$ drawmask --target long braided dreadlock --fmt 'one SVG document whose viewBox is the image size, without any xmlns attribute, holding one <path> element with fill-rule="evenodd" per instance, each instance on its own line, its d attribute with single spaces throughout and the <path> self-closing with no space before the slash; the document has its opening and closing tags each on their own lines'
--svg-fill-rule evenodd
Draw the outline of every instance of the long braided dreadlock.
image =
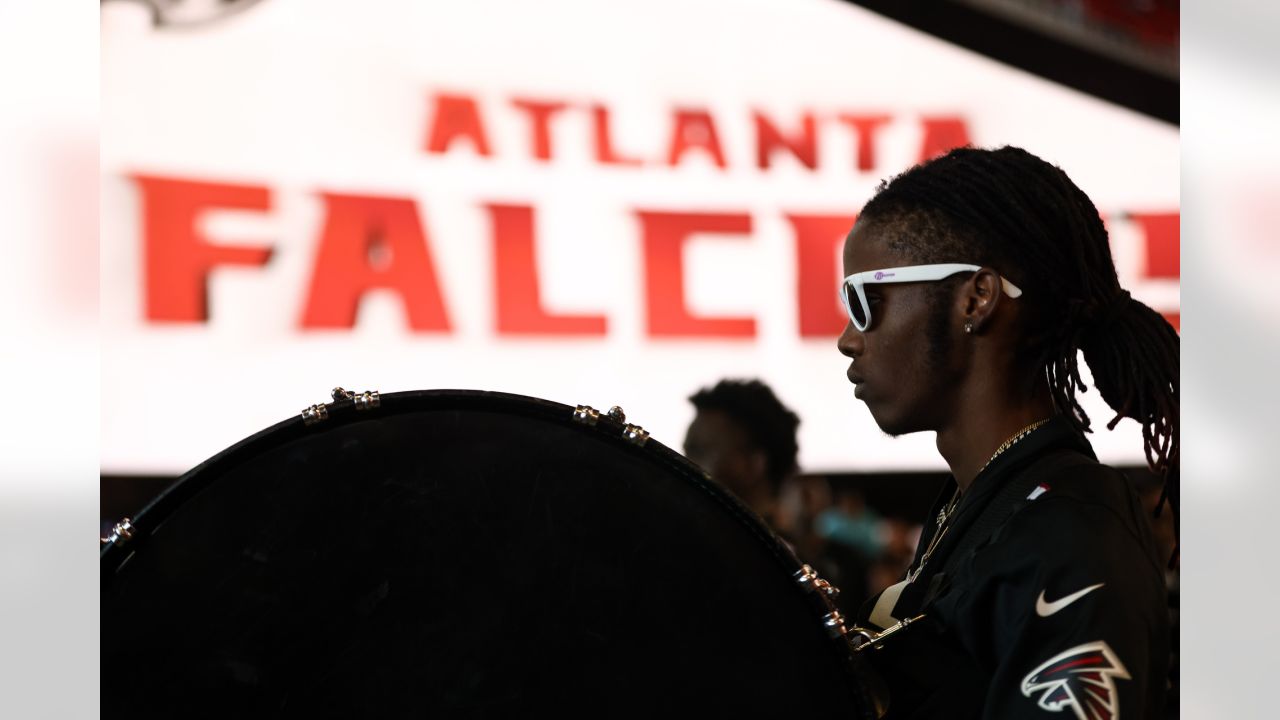
<svg viewBox="0 0 1280 720">
<path fill-rule="evenodd" d="M 996 269 L 1020 287 L 1038 289 L 1025 294 L 1025 366 L 1046 377 L 1055 406 L 1082 432 L 1090 432 L 1090 419 L 1077 400 L 1077 392 L 1086 392 L 1077 359 L 1082 351 L 1101 396 L 1116 413 L 1107 426 L 1111 430 L 1125 416 L 1142 424 L 1147 465 L 1165 481 L 1157 512 L 1169 501 L 1177 528 L 1179 449 L 1179 338 L 1171 324 L 1119 286 L 1106 230 L 1095 206 L 1062 170 L 1019 148 L 1005 147 L 994 150 L 962 148 L 908 170 L 881 185 L 860 216 L 888 223 L 909 223 L 913 232 L 898 233 L 895 248 L 918 262 L 976 262 Z"/>
</svg>

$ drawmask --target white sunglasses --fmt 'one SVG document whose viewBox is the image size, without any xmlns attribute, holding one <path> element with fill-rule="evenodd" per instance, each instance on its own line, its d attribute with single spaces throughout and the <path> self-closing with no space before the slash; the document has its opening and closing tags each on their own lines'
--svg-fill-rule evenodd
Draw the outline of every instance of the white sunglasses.
<svg viewBox="0 0 1280 720">
<path fill-rule="evenodd" d="M 978 265 L 950 263 L 891 268 L 852 274 L 843 279 L 840 288 L 840 300 L 850 319 L 858 331 L 864 331 L 869 327 L 871 318 L 869 306 L 864 289 L 865 284 L 905 283 L 910 282 L 932 282 L 939 281 L 961 272 L 976 272 L 982 268 Z M 1022 290 L 1001 276 L 1003 290 L 1010 298 L 1017 298 L 1022 294 Z"/>
</svg>

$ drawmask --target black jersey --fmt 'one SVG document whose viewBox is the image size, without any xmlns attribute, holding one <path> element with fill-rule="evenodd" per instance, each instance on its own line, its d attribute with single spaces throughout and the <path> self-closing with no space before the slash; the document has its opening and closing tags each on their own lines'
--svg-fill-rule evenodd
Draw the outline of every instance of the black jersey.
<svg viewBox="0 0 1280 720">
<path fill-rule="evenodd" d="M 1003 453 L 977 476 L 918 578 L 894 586 L 869 600 L 860 611 L 860 624 L 882 628 L 906 617 L 926 616 L 876 650 L 864 651 L 890 689 L 889 718 L 933 718 L 1148 719 L 1162 716 L 1169 662 L 1169 625 L 1163 569 L 1141 503 L 1125 475 L 1098 462 L 1088 442 L 1062 418 L 1055 418 Z M 933 509 L 936 514 L 954 495 L 954 480 L 945 487 Z M 937 530 L 935 525 L 923 532 L 913 569 Z"/>
</svg>

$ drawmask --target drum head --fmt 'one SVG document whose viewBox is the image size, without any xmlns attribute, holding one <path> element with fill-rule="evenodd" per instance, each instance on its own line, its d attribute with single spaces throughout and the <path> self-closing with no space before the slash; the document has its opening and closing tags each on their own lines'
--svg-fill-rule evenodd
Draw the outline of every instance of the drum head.
<svg viewBox="0 0 1280 720">
<path fill-rule="evenodd" d="M 753 514 L 684 459 L 652 440 L 641 448 L 623 438 L 622 425 L 603 417 L 594 426 L 575 421 L 571 407 L 498 393 L 432 391 L 384 395 L 380 407 L 365 411 L 335 403 L 328 419 L 312 426 L 293 419 L 249 438 L 192 471 L 135 519 L 134 538 L 103 550 L 102 705 L 104 717 L 493 717 L 588 713 L 594 716 L 647 716 L 689 711 L 789 716 L 822 710 L 862 718 L 869 712 L 842 645 L 828 638 L 812 598 L 791 578 L 799 564 Z"/>
</svg>

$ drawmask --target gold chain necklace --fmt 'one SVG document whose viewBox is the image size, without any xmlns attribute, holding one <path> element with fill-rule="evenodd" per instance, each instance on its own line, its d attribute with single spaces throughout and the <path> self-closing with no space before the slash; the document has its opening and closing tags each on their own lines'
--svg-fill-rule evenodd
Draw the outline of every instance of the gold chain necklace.
<svg viewBox="0 0 1280 720">
<path fill-rule="evenodd" d="M 1050 418 L 1045 418 L 1030 424 L 1017 432 L 1004 441 L 996 450 L 979 471 L 979 475 L 984 470 L 999 456 L 1032 432 L 1041 426 L 1049 422 Z"/>
<path fill-rule="evenodd" d="M 907 571 L 906 582 L 911 583 L 918 577 L 943 537 L 949 529 L 949 522 L 958 506 L 961 495 L 960 489 L 957 488 L 951 500 L 939 512 L 936 520 L 937 528 L 918 565 L 914 568 Z M 1048 422 L 1050 418 L 1046 418 L 1030 424 L 1012 435 L 1001 444 L 979 471 L 979 474 L 984 470 L 999 456 L 1035 430 Z"/>
<path fill-rule="evenodd" d="M 937 518 L 937 528 L 919 563 L 915 568 L 909 569 L 906 575 L 906 582 L 911 583 L 918 577 L 941 540 L 949 529 L 949 522 L 957 507 L 961 494 L 958 487 L 951 499 L 946 506 L 939 511 Z"/>
</svg>

